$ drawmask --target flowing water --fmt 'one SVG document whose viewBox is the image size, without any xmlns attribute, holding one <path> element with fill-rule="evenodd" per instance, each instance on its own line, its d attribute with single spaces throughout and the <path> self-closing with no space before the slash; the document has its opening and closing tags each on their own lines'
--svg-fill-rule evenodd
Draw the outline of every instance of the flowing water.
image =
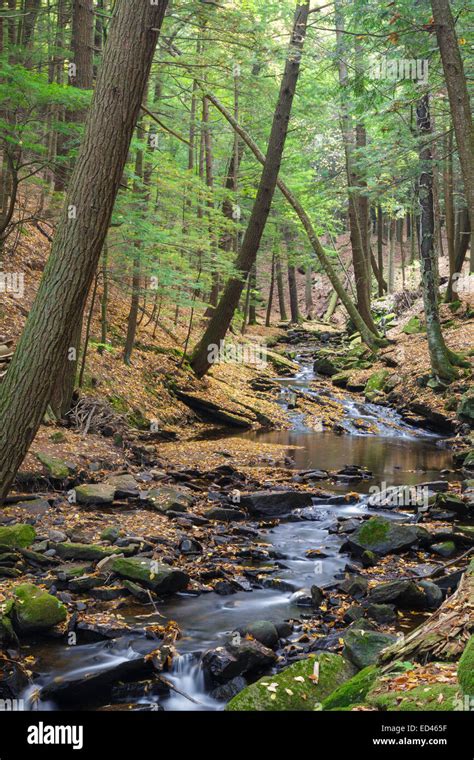
<svg viewBox="0 0 474 760">
<path fill-rule="evenodd" d="M 329 505 L 320 500 L 304 512 L 306 519 L 301 521 L 283 521 L 275 528 L 261 531 L 262 540 L 270 543 L 285 559 L 277 561 L 278 571 L 273 577 L 281 578 L 283 590 L 270 588 L 222 596 L 214 593 L 193 596 L 185 594 L 175 595 L 155 612 L 130 616 L 127 621 L 138 627 L 166 619 L 177 621 L 183 633 L 178 645 L 180 656 L 176 658 L 169 679 L 183 694 L 173 691 L 170 697 L 159 699 L 164 710 L 220 710 L 225 706 L 207 693 L 199 655 L 208 648 L 222 645 L 235 628 L 259 619 L 277 622 L 301 615 L 301 609 L 293 605 L 291 599 L 293 591 L 316 583 L 320 586 L 330 585 L 347 562 L 347 556 L 339 553 L 341 538 L 327 531 L 338 516 L 349 517 L 367 512 L 365 496 L 355 504 Z M 294 412 L 292 430 L 248 433 L 244 435 L 260 442 L 284 444 L 297 469 L 315 469 L 336 470 L 348 464 L 366 467 L 373 473 L 373 480 L 335 486 L 330 489 L 342 492 L 357 490 L 363 495 L 372 484 L 415 484 L 439 478 L 440 470 L 450 467 L 453 459 L 437 436 L 409 427 L 392 409 L 347 398 L 342 401 L 345 413 L 342 425 L 348 433 L 340 435 L 330 432 L 316 432 L 306 429 L 301 415 Z M 109 668 L 125 659 L 138 656 L 137 652 L 154 649 L 155 642 L 125 637 L 117 643 L 103 642 L 70 647 L 49 644 L 40 650 L 39 668 L 42 672 L 37 686 L 65 674 Z M 294 389 L 311 393 L 313 375 L 309 368 L 305 367 L 295 378 L 281 379 L 281 403 L 286 405 Z M 318 549 L 328 556 L 317 562 L 307 558 L 307 549 Z M 378 432 L 366 433 L 355 423 L 362 419 Z M 55 705 L 39 703 L 41 709 L 53 709 Z M 388 515 L 393 519 L 403 519 L 393 512 Z"/>
</svg>

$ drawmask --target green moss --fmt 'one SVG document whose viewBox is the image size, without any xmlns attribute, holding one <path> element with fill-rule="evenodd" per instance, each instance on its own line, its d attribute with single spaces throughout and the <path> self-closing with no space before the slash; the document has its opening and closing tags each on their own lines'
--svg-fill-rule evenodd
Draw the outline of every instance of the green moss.
<svg viewBox="0 0 474 760">
<path fill-rule="evenodd" d="M 49 440 L 53 442 L 54 443 L 60 443 L 65 441 L 65 435 L 60 431 L 58 431 L 53 433 L 49 436 Z"/>
<path fill-rule="evenodd" d="M 388 370 L 381 370 L 372 374 L 369 378 L 367 382 L 364 390 L 365 394 L 371 393 L 371 394 L 382 391 L 385 383 L 389 375 L 390 374 Z"/>
<path fill-rule="evenodd" d="M 354 674 L 354 667 L 339 655 L 328 653 L 322 653 L 296 662 L 275 675 L 265 676 L 243 690 L 232 699 L 227 706 L 225 710 L 234 711 L 307 711 L 321 709 L 323 700 L 331 693 Z M 315 665 L 319 665 L 319 676 L 318 680 L 310 678 L 315 671 Z"/>
<path fill-rule="evenodd" d="M 77 543 L 66 542 L 55 544 L 55 548 L 59 557 L 63 559 L 88 560 L 100 560 L 113 554 L 120 552 L 121 550 L 117 548 L 114 549 L 93 544 L 83 544 Z"/>
<path fill-rule="evenodd" d="M 16 598 L 13 607 L 13 618 L 15 627 L 22 633 L 42 632 L 65 620 L 67 616 L 67 611 L 65 606 L 55 597 L 40 589 L 32 584 L 23 584 L 15 588 L 14 593 Z"/>
<path fill-rule="evenodd" d="M 465 695 L 474 696 L 474 634 L 470 639 L 459 662 L 458 671 L 458 680 Z"/>
<path fill-rule="evenodd" d="M 367 545 L 374 545 L 386 539 L 389 531 L 390 525 L 389 521 L 385 520 L 384 518 L 372 517 L 363 524 L 359 530 L 359 539 L 362 544 Z"/>
<path fill-rule="evenodd" d="M 404 327 L 403 326 L 402 332 L 409 335 L 412 334 L 417 334 L 426 331 L 426 329 L 423 325 L 421 321 L 418 316 L 414 316 L 410 318 L 410 319 Z"/>
<path fill-rule="evenodd" d="M 348 681 L 340 686 L 323 701 L 322 706 L 323 710 L 343 709 L 361 702 L 365 699 L 366 695 L 371 688 L 378 674 L 378 670 L 376 666 L 372 665 L 363 669 Z"/>
<path fill-rule="evenodd" d="M 0 544 L 12 547 L 21 547 L 25 548 L 32 544 L 36 536 L 36 531 L 30 524 L 17 524 L 16 525 L 10 526 L 0 527 Z"/>
<path fill-rule="evenodd" d="M 458 687 L 450 684 L 431 684 L 429 685 L 422 685 L 407 691 L 400 691 L 392 690 L 379 694 L 374 693 L 374 689 L 368 693 L 366 700 L 369 705 L 385 711 L 453 711 L 457 708 L 459 701 Z"/>
<path fill-rule="evenodd" d="M 66 479 L 69 475 L 69 470 L 66 464 L 62 461 L 56 458 L 50 456 L 42 452 L 37 452 L 36 457 L 44 466 L 52 477 L 56 479 Z"/>
</svg>

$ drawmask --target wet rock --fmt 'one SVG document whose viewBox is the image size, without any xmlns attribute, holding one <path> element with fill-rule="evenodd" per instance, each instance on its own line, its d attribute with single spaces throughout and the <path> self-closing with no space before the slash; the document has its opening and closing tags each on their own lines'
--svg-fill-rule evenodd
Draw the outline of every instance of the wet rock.
<svg viewBox="0 0 474 760">
<path fill-rule="evenodd" d="M 274 490 L 272 491 L 259 491 L 251 493 L 241 493 L 240 498 L 240 505 L 249 511 L 249 513 L 260 517 L 270 517 L 279 516 L 287 513 L 296 508 L 308 506 L 312 505 L 312 495 L 306 492 L 286 490 L 282 491 Z"/>
<path fill-rule="evenodd" d="M 112 567 L 113 571 L 123 578 L 142 583 L 147 587 L 158 593 L 162 593 L 169 594 L 184 590 L 189 583 L 189 577 L 185 572 L 167 565 L 160 564 L 156 561 L 145 558 L 136 557 L 134 558 L 118 558 L 113 562 Z"/>
<path fill-rule="evenodd" d="M 144 656 L 138 656 L 132 659 L 127 659 L 107 665 L 102 669 L 94 668 L 87 673 L 87 669 L 81 669 L 53 680 L 41 688 L 40 699 L 46 701 L 52 700 L 59 705 L 82 705 L 91 699 L 97 701 L 109 696 L 113 687 L 120 681 L 129 681 L 149 675 L 153 670 L 153 665 L 150 659 Z"/>
<path fill-rule="evenodd" d="M 194 498 L 190 492 L 177 488 L 169 486 L 164 486 L 151 489 L 148 493 L 147 500 L 156 510 L 165 514 L 169 512 L 182 513 L 187 511 L 191 507 L 194 502 Z"/>
<path fill-rule="evenodd" d="M 36 632 L 40 633 L 48 630 L 66 619 L 67 615 L 66 607 L 55 597 L 32 584 L 21 584 L 14 589 L 15 599 L 12 610 L 12 618 L 15 629 L 20 633 L 25 634 Z"/>
<path fill-rule="evenodd" d="M 241 676 L 237 676 L 226 683 L 217 687 L 211 691 L 211 697 L 216 700 L 220 701 L 227 702 L 244 689 L 247 685 L 246 679 Z"/>
<path fill-rule="evenodd" d="M 435 590 L 436 586 L 428 581 L 421 581 L 417 583 L 410 580 L 396 580 L 381 584 L 369 591 L 369 599 L 371 603 L 382 604 L 392 604 L 401 609 L 410 609 L 414 610 L 423 609 L 430 609 L 440 605 L 442 598 L 442 594 Z"/>
<path fill-rule="evenodd" d="M 240 521 L 246 519 L 246 514 L 242 510 L 220 507 L 212 507 L 204 512 L 206 520 L 211 520 L 223 522 L 227 522 Z"/>
<path fill-rule="evenodd" d="M 27 547 L 34 542 L 36 535 L 35 529 L 30 524 L 16 524 L 10 526 L 0 527 L 0 545 L 11 547 Z"/>
<path fill-rule="evenodd" d="M 151 681 L 151 679 L 116 685 L 112 687 L 111 696 L 112 701 L 117 702 L 123 702 L 130 704 L 142 700 L 146 697 L 150 698 L 155 697 L 167 697 L 170 693 L 170 686 L 162 679 L 158 678 Z"/>
<path fill-rule="evenodd" d="M 324 593 L 318 586 L 314 585 L 310 588 L 304 588 L 293 593 L 290 599 L 290 604 L 293 604 L 299 607 L 307 607 L 316 608 L 320 606 L 324 598 Z"/>
<path fill-rule="evenodd" d="M 361 556 L 361 561 L 363 568 L 367 568 L 375 566 L 377 563 L 377 556 L 374 552 L 369 550 L 365 550 Z"/>
<path fill-rule="evenodd" d="M 112 504 L 115 496 L 115 486 L 107 483 L 102 483 L 100 484 L 88 484 L 77 486 L 75 489 L 77 503 L 81 505 L 89 505 Z"/>
<path fill-rule="evenodd" d="M 344 643 L 343 656 L 350 660 L 357 668 L 362 669 L 368 666 L 376 663 L 381 652 L 396 641 L 396 637 L 388 634 L 360 629 L 349 629 L 344 636 Z"/>
<path fill-rule="evenodd" d="M 257 641 L 248 639 L 243 639 L 237 644 L 228 643 L 225 647 L 218 647 L 205 653 L 202 659 L 202 666 L 206 675 L 211 682 L 218 684 L 226 683 L 237 676 L 254 673 L 262 670 L 275 663 L 277 656 L 272 650 L 264 646 Z"/>
<path fill-rule="evenodd" d="M 99 586 L 91 589 L 89 593 L 91 597 L 100 601 L 112 601 L 123 597 L 128 595 L 128 591 L 122 586 Z"/>
<path fill-rule="evenodd" d="M 76 578 L 71 579 L 68 584 L 68 588 L 71 592 L 76 593 L 81 593 L 86 592 L 96 587 L 101 585 L 105 580 L 105 576 L 95 575 L 83 575 Z"/>
<path fill-rule="evenodd" d="M 138 584 L 124 578 L 123 583 L 123 587 L 142 604 L 146 604 L 150 603 L 151 592 L 143 588 Z"/>
<path fill-rule="evenodd" d="M 396 618 L 396 614 L 394 605 L 388 604 L 369 604 L 366 610 L 366 616 L 379 624 L 389 624 L 395 622 Z"/>
<path fill-rule="evenodd" d="M 427 531 L 417 526 L 402 525 L 379 517 L 373 517 L 366 521 L 353 533 L 348 537 L 347 542 L 350 551 L 355 555 L 362 555 L 364 551 L 369 550 L 379 555 L 385 555 L 406 550 L 418 544 L 425 545 L 429 543 L 431 537 Z"/>
<path fill-rule="evenodd" d="M 271 621 L 259 620 L 237 629 L 238 633 L 242 636 L 249 636 L 269 648 L 274 649 L 278 643 L 279 635 L 276 627 Z"/>
<path fill-rule="evenodd" d="M 364 616 L 364 611 L 365 613 L 363 606 L 355 605 L 347 609 L 343 617 L 344 622 L 348 623 L 352 623 L 360 619 Z"/>
<path fill-rule="evenodd" d="M 452 541 L 444 541 L 446 542 L 436 543 L 431 545 L 430 551 L 444 558 L 448 558 L 453 556 L 456 552 L 456 544 Z"/>
<path fill-rule="evenodd" d="M 368 589 L 368 581 L 363 576 L 357 575 L 353 575 L 348 577 L 338 585 L 339 590 L 356 599 L 366 596 Z"/>
</svg>

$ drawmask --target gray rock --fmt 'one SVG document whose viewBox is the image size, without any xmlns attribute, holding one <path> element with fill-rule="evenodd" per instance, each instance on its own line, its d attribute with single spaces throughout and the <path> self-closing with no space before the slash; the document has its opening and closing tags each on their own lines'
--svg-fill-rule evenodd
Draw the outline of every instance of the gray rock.
<svg viewBox="0 0 474 760">
<path fill-rule="evenodd" d="M 352 629 L 347 631 L 344 637 L 344 648 L 342 654 L 356 665 L 360 670 L 372 664 L 376 663 L 381 652 L 396 641 L 396 637 L 388 634 L 360 629 Z"/>
<path fill-rule="evenodd" d="M 430 541 L 430 534 L 425 530 L 417 526 L 399 524 L 381 517 L 373 517 L 366 521 L 353 533 L 347 538 L 347 543 L 352 553 L 360 556 L 367 550 L 379 555 L 385 555 L 406 550 L 416 545 L 428 545 Z"/>
<path fill-rule="evenodd" d="M 241 493 L 240 498 L 240 506 L 244 507 L 251 515 L 255 515 L 261 517 L 274 517 L 286 514 L 296 508 L 310 506 L 312 505 L 312 496 L 310 493 L 293 490 L 280 491 L 274 490 L 272 491 L 264 491 L 249 493 Z"/>
<path fill-rule="evenodd" d="M 237 629 L 239 634 L 243 636 L 251 635 L 251 637 L 265 646 L 274 649 L 278 643 L 279 637 L 277 629 L 271 621 L 259 620 Z"/>
</svg>

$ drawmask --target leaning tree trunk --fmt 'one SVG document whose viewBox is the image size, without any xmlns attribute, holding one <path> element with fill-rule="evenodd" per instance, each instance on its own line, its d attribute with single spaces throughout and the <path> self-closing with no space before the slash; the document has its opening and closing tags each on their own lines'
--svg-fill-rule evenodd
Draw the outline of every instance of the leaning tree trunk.
<svg viewBox="0 0 474 760">
<path fill-rule="evenodd" d="M 462 60 L 456 35 L 454 19 L 451 10 L 449 0 L 431 0 L 433 15 L 449 98 L 460 163 L 471 226 L 471 272 L 474 267 L 473 243 L 474 221 L 474 134 L 469 95 Z"/>
<path fill-rule="evenodd" d="M 78 158 L 76 162 L 52 247 L 36 298 L 6 377 L 0 387 L 0 499 L 6 495 L 18 469 L 39 427 L 51 394 L 56 374 L 70 345 L 76 315 L 83 312 L 88 292 L 94 277 L 110 221 L 151 66 L 159 32 L 168 1 L 162 0 L 156 4 L 117 0 L 95 92 Z"/>
<path fill-rule="evenodd" d="M 309 9 L 309 1 L 297 5 L 289 51 L 281 84 L 279 96 L 273 120 L 267 153 L 257 194 L 236 264 L 236 268 L 240 275 L 229 280 L 205 332 L 192 357 L 191 366 L 198 377 L 204 376 L 212 366 L 209 356 L 210 346 L 219 345 L 224 338 L 230 325 L 241 296 L 245 279 L 255 261 L 257 253 L 270 211 L 279 173 L 300 66 L 300 61 L 306 32 Z"/>
<path fill-rule="evenodd" d="M 397 643 L 383 651 L 380 661 L 383 666 L 396 660 L 424 663 L 434 661 L 448 662 L 457 661 L 463 652 L 469 638 L 474 632 L 474 561 L 463 575 L 456 591 L 444 601 L 442 605 L 422 624 L 404 638 L 401 643 Z"/>
<path fill-rule="evenodd" d="M 306 233 L 313 250 L 323 269 L 330 281 L 354 325 L 359 332 L 364 343 L 373 350 L 382 345 L 386 345 L 386 341 L 376 334 L 369 330 L 344 286 L 330 258 L 326 253 L 316 232 L 309 216 L 297 198 L 282 180 L 278 179 L 277 186 L 297 215 Z M 240 125 L 225 106 L 213 95 L 208 92 L 207 96 L 215 106 L 242 138 L 245 143 L 250 149 L 256 158 L 261 164 L 265 164 L 265 156 L 252 138 Z"/>
<path fill-rule="evenodd" d="M 93 86 L 93 54 L 94 32 L 94 17 L 93 0 L 73 0 L 72 9 L 72 36 L 71 45 L 73 53 L 74 74 L 71 78 L 71 84 L 75 87 L 82 90 L 90 90 Z M 76 323 L 68 356 L 64 356 L 64 362 L 57 379 L 50 401 L 51 408 L 58 419 L 65 416 L 71 407 L 77 375 L 82 333 L 83 320 L 84 314 L 78 312 L 75 316 Z M 87 116 L 87 110 L 81 109 L 69 115 L 70 120 L 78 123 L 83 123 Z"/>
</svg>

